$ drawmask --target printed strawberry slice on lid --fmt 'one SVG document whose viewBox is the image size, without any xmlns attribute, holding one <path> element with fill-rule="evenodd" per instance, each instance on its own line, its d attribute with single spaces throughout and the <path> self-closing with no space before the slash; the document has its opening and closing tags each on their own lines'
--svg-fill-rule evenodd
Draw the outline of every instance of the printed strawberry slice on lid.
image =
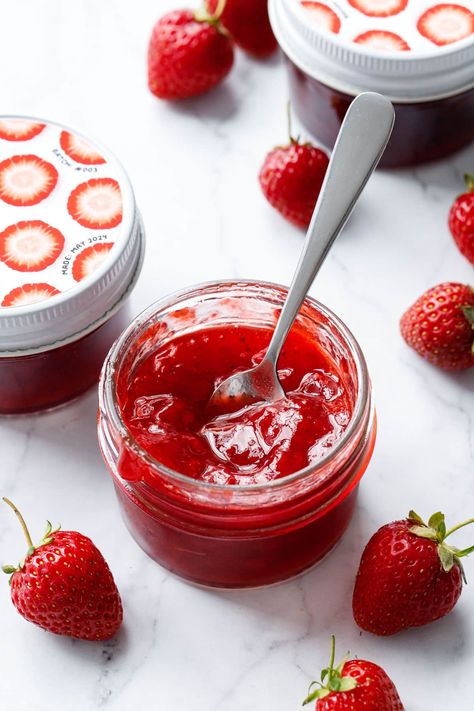
<svg viewBox="0 0 474 711">
<path fill-rule="evenodd" d="M 39 220 L 21 221 L 6 228 L 0 235 L 0 260 L 13 270 L 24 272 L 35 272 L 45 269 L 54 263 L 63 250 L 65 242 L 64 237 L 60 231 L 44 222 Z"/>
<path fill-rule="evenodd" d="M 72 272 L 73 276 L 76 281 L 80 281 L 91 274 L 104 262 L 113 246 L 113 243 L 99 243 L 89 247 L 79 254 L 74 261 Z"/>
<path fill-rule="evenodd" d="M 466 7 L 455 4 L 439 4 L 430 8 L 420 16 L 417 25 L 419 33 L 438 46 L 443 46 L 463 39 L 474 33 L 474 14 Z"/>
<path fill-rule="evenodd" d="M 58 175 L 56 168 L 48 162 L 35 155 L 16 155 L 5 160 L 0 163 L 0 198 L 6 203 L 17 206 L 30 206 L 40 202 L 50 195 L 57 183 Z"/>
<path fill-rule="evenodd" d="M 24 119 L 11 118 L 13 119 L 0 119 L 0 138 L 11 141 L 25 141 L 31 139 L 43 131 L 45 124 Z"/>
<path fill-rule="evenodd" d="M 105 160 L 88 141 L 79 136 L 63 130 L 60 137 L 60 144 L 65 153 L 76 162 L 87 165 L 96 165 L 105 163 Z"/>
<path fill-rule="evenodd" d="M 67 205 L 69 212 L 73 219 L 83 226 L 93 229 L 106 229 L 116 227 L 122 221 L 122 197 L 118 182 L 110 178 L 101 178 L 90 180 L 77 186 L 70 194 Z"/>
<path fill-rule="evenodd" d="M 305 1 L 300 4 L 308 11 L 312 21 L 320 27 L 335 34 L 339 33 L 341 25 L 341 21 L 337 14 L 328 6 L 319 2 Z"/>
<path fill-rule="evenodd" d="M 383 30 L 371 30 L 361 34 L 354 39 L 355 43 L 367 46 L 376 50 L 391 51 L 409 51 L 410 47 L 409 46 L 402 37 L 395 33 Z"/>
<path fill-rule="evenodd" d="M 409 0 L 348 0 L 350 5 L 365 15 L 373 17 L 387 17 L 396 15 L 404 10 L 407 6 Z"/>
<path fill-rule="evenodd" d="M 2 307 L 22 306 L 29 305 L 39 302 L 61 293 L 59 290 L 47 283 L 39 283 L 35 284 L 29 283 L 15 288 L 5 295 L 1 303 Z"/>
</svg>

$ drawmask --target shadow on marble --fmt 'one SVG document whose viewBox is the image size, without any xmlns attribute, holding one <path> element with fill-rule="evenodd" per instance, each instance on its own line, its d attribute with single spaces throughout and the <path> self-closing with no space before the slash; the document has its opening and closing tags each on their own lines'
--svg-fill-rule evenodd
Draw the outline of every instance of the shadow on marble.
<svg viewBox="0 0 474 711">
<path fill-rule="evenodd" d="M 97 669 L 98 676 L 107 674 L 107 668 L 118 665 L 120 661 L 126 658 L 130 648 L 130 635 L 125 624 L 112 639 L 100 642 L 80 640 L 58 635 L 53 635 L 42 630 L 37 630 L 38 635 L 45 634 L 45 641 L 38 637 L 32 640 L 33 644 L 47 643 L 49 654 L 59 654 L 63 656 L 72 658 L 76 661 L 94 665 Z"/>
<path fill-rule="evenodd" d="M 468 391 L 474 395 L 474 371 L 470 369 L 458 372 L 441 371 L 440 376 L 445 382 L 448 381 L 455 384 L 460 387 L 464 391 Z M 473 413 L 474 411 L 474 402 L 473 404 Z"/>
<path fill-rule="evenodd" d="M 388 175 L 393 175 L 401 178 L 408 182 L 414 178 L 417 182 L 421 183 L 424 187 L 436 187 L 453 190 L 453 199 L 463 192 L 463 174 L 467 172 L 473 173 L 474 169 L 474 142 L 460 151 L 449 157 L 441 160 L 407 168 L 391 169 L 387 169 L 382 172 Z"/>
<path fill-rule="evenodd" d="M 183 115 L 195 115 L 200 119 L 212 119 L 218 122 L 223 122 L 234 117 L 241 105 L 241 98 L 232 83 L 228 80 L 205 94 L 195 97 L 174 102 L 167 102 L 165 106 L 168 112 Z"/>
<path fill-rule="evenodd" d="M 341 632 L 352 618 L 351 605 L 353 583 L 363 547 L 373 531 L 373 527 L 368 524 L 362 508 L 358 508 L 346 533 L 333 551 L 314 568 L 291 580 L 271 586 L 248 590 L 215 590 L 202 588 L 207 595 L 219 597 L 220 601 L 231 606 L 241 607 L 254 612 L 262 619 L 275 618 L 286 627 L 289 634 L 297 633 L 302 624 L 302 618 L 306 618 L 305 623 L 305 631 L 316 638 L 323 629 L 328 636 L 333 632 Z"/>
<path fill-rule="evenodd" d="M 97 390 L 93 388 L 74 402 L 47 412 L 43 412 L 31 415 L 8 416 L 0 419 L 0 431 L 5 434 L 10 431 L 22 434 L 28 437 L 34 436 L 35 444 L 47 445 L 54 449 L 55 456 L 62 454 L 80 461 L 84 475 L 90 477 L 94 476 L 97 466 L 104 467 L 100 452 L 97 437 Z M 67 475 L 67 470 L 61 472 L 61 476 Z"/>
</svg>

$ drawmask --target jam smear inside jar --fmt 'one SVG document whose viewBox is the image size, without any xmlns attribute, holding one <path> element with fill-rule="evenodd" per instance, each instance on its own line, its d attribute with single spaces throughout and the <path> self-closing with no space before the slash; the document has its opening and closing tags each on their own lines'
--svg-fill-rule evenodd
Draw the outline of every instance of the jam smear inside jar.
<svg viewBox="0 0 474 711">
<path fill-rule="evenodd" d="M 257 403 L 232 412 L 210 412 L 207 404 L 217 382 L 262 360 L 285 296 L 284 287 L 247 282 L 223 283 L 205 285 L 179 294 L 151 307 L 128 328 L 112 349 L 105 364 L 100 385 L 99 438 L 103 455 L 112 475 L 127 527 L 137 541 L 150 556 L 179 576 L 199 584 L 220 587 L 253 587 L 285 580 L 312 566 L 335 545 L 350 521 L 356 500 L 357 486 L 373 451 L 375 429 L 368 374 L 360 348 L 344 325 L 322 305 L 307 299 L 281 353 L 277 370 L 287 398 L 274 403 Z"/>
<path fill-rule="evenodd" d="M 351 417 L 352 404 L 336 365 L 304 331 L 296 328 L 290 333 L 279 360 L 278 374 L 287 397 L 274 403 L 263 402 L 250 405 L 233 412 L 209 412 L 208 403 L 216 385 L 228 376 L 256 365 L 262 360 L 272 334 L 271 329 L 239 325 L 218 325 L 179 336 L 146 357 L 137 367 L 133 378 L 118 395 L 128 428 L 139 445 L 161 463 L 188 476 L 217 484 L 259 484 L 294 473 L 316 461 L 339 440 Z"/>
</svg>

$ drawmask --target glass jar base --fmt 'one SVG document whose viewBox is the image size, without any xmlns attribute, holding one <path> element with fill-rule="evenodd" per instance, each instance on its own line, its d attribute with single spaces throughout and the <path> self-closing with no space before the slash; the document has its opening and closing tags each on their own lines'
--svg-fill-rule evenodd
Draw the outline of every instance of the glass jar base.
<svg viewBox="0 0 474 711">
<path fill-rule="evenodd" d="M 326 559 L 338 548 L 346 533 L 347 528 L 340 537 L 326 553 L 319 559 L 300 571 L 287 578 L 283 578 L 273 582 L 257 585 L 231 586 L 212 585 L 196 582 L 182 576 L 165 567 L 162 563 L 157 563 L 161 567 L 175 579 L 192 587 L 208 591 L 234 592 L 236 593 L 244 591 L 256 591 L 274 588 L 291 583 L 305 576 L 325 562 Z M 141 550 L 156 563 L 158 562 L 151 556 L 137 543 Z M 124 519 L 123 519 L 128 532 L 129 529 Z"/>
<path fill-rule="evenodd" d="M 183 581 L 203 588 L 232 590 L 257 589 L 283 583 L 307 572 L 329 555 L 344 535 L 352 518 L 357 498 L 357 485 L 345 499 L 323 516 L 277 536 L 259 539 L 213 539 L 174 529 L 163 523 L 158 526 L 151 522 L 149 514 L 143 510 L 138 501 L 126 493 L 126 489 L 115 481 L 115 488 L 120 504 L 121 515 L 127 529 L 139 547 L 156 563 Z"/>
</svg>

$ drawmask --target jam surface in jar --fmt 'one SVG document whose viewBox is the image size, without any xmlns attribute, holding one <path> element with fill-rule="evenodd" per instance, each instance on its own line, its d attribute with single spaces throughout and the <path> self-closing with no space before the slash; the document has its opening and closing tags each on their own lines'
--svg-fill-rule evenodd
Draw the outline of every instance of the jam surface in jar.
<svg viewBox="0 0 474 711">
<path fill-rule="evenodd" d="M 287 398 L 273 403 L 256 403 L 230 413 L 209 412 L 207 405 L 216 385 L 231 374 L 247 369 L 260 362 L 273 335 L 270 328 L 241 325 L 217 325 L 182 334 L 174 338 L 143 358 L 136 366 L 131 379 L 119 386 L 118 395 L 125 423 L 138 444 L 156 460 L 170 469 L 198 480 L 218 484 L 236 485 L 261 484 L 299 471 L 321 459 L 340 439 L 351 419 L 353 405 L 351 396 L 344 386 L 344 378 L 331 358 L 313 338 L 296 328 L 290 332 L 278 363 L 278 374 Z"/>
</svg>

